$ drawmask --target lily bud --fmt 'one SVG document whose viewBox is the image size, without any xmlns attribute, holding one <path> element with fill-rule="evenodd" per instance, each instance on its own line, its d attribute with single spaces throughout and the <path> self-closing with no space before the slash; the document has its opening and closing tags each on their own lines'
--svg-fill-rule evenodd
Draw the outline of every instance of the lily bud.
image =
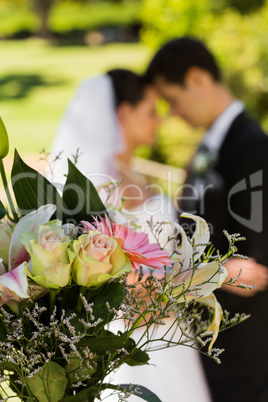
<svg viewBox="0 0 268 402">
<path fill-rule="evenodd" d="M 2 159 L 8 154 L 9 148 L 9 143 L 7 131 L 5 126 L 0 116 L 0 158 Z"/>
</svg>

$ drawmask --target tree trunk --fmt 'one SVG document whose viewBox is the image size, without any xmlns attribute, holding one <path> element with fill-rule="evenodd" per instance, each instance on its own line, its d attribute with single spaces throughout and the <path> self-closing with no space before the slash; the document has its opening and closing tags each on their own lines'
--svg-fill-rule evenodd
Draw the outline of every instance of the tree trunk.
<svg viewBox="0 0 268 402">
<path fill-rule="evenodd" d="M 33 0 L 33 2 L 34 8 L 39 18 L 40 22 L 39 36 L 47 39 L 51 38 L 51 33 L 48 26 L 48 19 L 51 8 L 54 2 L 54 0 Z"/>
</svg>

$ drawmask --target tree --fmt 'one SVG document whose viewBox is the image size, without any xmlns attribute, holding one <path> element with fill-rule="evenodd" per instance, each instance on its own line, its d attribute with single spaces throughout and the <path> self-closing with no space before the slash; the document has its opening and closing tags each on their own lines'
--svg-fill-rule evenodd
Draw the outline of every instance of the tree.
<svg viewBox="0 0 268 402">
<path fill-rule="evenodd" d="M 9 3 L 20 5 L 31 8 L 35 12 L 38 17 L 39 21 L 39 25 L 38 36 L 45 38 L 50 38 L 52 35 L 49 26 L 49 16 L 53 7 L 58 3 L 67 2 L 71 2 L 71 1 L 75 2 L 84 3 L 91 0 L 8 0 Z"/>
<path fill-rule="evenodd" d="M 39 35 L 44 38 L 49 38 L 51 34 L 48 25 L 48 19 L 50 11 L 53 5 L 57 0 L 31 0 L 32 6 L 39 17 L 40 23 Z"/>
</svg>

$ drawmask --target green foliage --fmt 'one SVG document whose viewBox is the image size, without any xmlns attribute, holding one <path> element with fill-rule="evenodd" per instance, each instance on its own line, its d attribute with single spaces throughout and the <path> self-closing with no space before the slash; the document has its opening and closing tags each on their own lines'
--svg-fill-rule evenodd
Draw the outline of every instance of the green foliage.
<svg viewBox="0 0 268 402">
<path fill-rule="evenodd" d="M 138 390 L 137 388 L 136 390 L 137 386 L 133 384 L 129 385 L 130 384 L 120 384 L 120 388 L 121 388 L 134 391 L 133 395 L 135 395 L 140 398 L 148 402 L 161 402 L 161 400 L 152 392 L 146 388 L 142 386 L 138 385 Z"/>
<path fill-rule="evenodd" d="M 0 341 L 5 342 L 7 341 L 6 333 L 5 328 L 2 326 L 2 322 L 0 325 Z M 0 367 L 1 369 L 1 365 Z"/>
<path fill-rule="evenodd" d="M 129 349 L 135 350 L 134 353 L 130 354 L 130 356 L 124 361 L 130 366 L 143 365 L 148 363 L 149 359 L 149 355 L 147 353 L 140 349 L 136 349 L 136 346 L 133 340 L 131 339 L 128 340 L 131 341 L 132 341 L 132 348 Z"/>
<path fill-rule="evenodd" d="M 17 151 L 15 151 L 13 166 L 11 175 L 12 181 L 12 185 L 16 200 L 20 211 L 23 216 L 43 205 L 50 204 L 55 204 L 57 207 L 56 217 L 65 222 L 69 219 L 77 223 L 83 219 L 89 221 L 93 220 L 92 215 L 101 215 L 107 211 L 101 200 L 95 188 L 89 179 L 88 179 L 77 169 L 73 163 L 69 161 L 69 169 L 66 182 L 63 190 L 62 199 L 56 188 L 42 175 L 30 167 L 22 160 Z"/>
<path fill-rule="evenodd" d="M 27 384 L 34 395 L 38 401 L 43 402 L 47 402 L 51 401 L 58 402 L 63 398 L 68 381 L 66 377 L 66 372 L 61 366 L 54 362 L 50 361 L 44 365 L 38 373 L 27 380 Z"/>
<path fill-rule="evenodd" d="M 7 36 L 23 31 L 27 31 L 32 33 L 37 31 L 39 24 L 38 19 L 34 13 L 28 8 L 24 4 L 13 2 L 3 2 L 0 6 L 0 16 L 1 20 L 0 33 L 1 36 Z"/>
<path fill-rule="evenodd" d="M 82 220 L 93 221 L 92 214 L 94 213 L 100 215 L 104 214 L 107 211 L 101 200 L 99 196 L 97 191 L 91 181 L 84 176 L 69 159 L 68 161 L 68 174 L 66 182 L 63 191 L 62 199 L 67 208 L 67 210 L 64 215 L 68 218 L 68 217 L 74 219 L 78 222 Z"/>
<path fill-rule="evenodd" d="M 2 202 L 0 200 L 0 219 L 4 218 L 4 216 L 5 216 L 7 212 Z M 1 328 L 0 330 L 0 340 L 1 338 Z"/>
<path fill-rule="evenodd" d="M 3 159 L 8 154 L 9 148 L 9 142 L 7 134 L 6 128 L 0 116 L 0 158 Z"/>
<path fill-rule="evenodd" d="M 49 25 L 54 32 L 64 32 L 76 29 L 85 30 L 96 29 L 108 26 L 128 26 L 138 21 L 138 0 L 125 0 L 121 2 L 113 2 L 105 0 L 106 1 L 91 2 L 87 2 L 84 4 L 77 2 L 70 2 L 66 4 L 59 2 L 54 8 L 49 20 Z"/>
<path fill-rule="evenodd" d="M 54 1 L 48 19 L 48 26 L 50 30 L 56 33 L 63 32 L 67 32 L 73 30 L 90 30 L 99 28 L 105 26 L 128 26 L 138 21 L 138 0 L 125 0 L 121 2 L 111 2 L 106 0 L 102 1 L 62 1 Z M 40 28 L 40 21 L 36 8 L 30 7 L 30 2 L 26 0 L 22 1 L 11 0 L 0 3 L 0 16 L 1 20 L 0 35 L 5 36 L 14 34 L 23 31 L 27 31 L 31 33 L 36 33 Z"/>
<path fill-rule="evenodd" d="M 66 370 L 69 378 L 72 383 L 75 383 L 77 375 L 81 378 L 84 377 L 84 378 L 88 378 L 94 374 L 95 370 L 94 368 L 90 368 L 84 363 L 86 362 L 81 362 L 81 359 L 74 354 L 74 356 L 73 357 L 69 359 L 69 364 L 68 362 Z"/>
<path fill-rule="evenodd" d="M 121 348 L 124 347 L 127 340 L 127 334 L 117 335 L 117 336 L 112 333 L 107 331 L 107 336 L 104 336 L 92 338 L 85 338 L 80 342 L 80 346 L 88 346 L 91 351 L 99 354 L 103 354 L 107 351 L 111 352 L 115 352 L 116 350 Z"/>
<path fill-rule="evenodd" d="M 261 7 L 265 4 L 265 0 L 253 0 L 255 1 L 249 0 L 218 0 L 216 4 L 212 4 L 212 7 L 219 11 L 225 8 L 233 8 L 237 10 L 241 13 L 248 13 L 256 10 Z"/>
<path fill-rule="evenodd" d="M 178 36 L 197 33 L 202 17 L 207 13 L 209 0 L 196 0 L 192 1 L 176 0 L 143 0 L 143 5 L 140 12 L 140 17 L 143 23 L 142 38 L 145 42 L 152 46 L 157 47 L 168 39 Z"/>
<path fill-rule="evenodd" d="M 23 216 L 30 212 L 39 208 L 40 206 L 48 204 L 56 204 L 61 208 L 61 199 L 56 189 L 46 178 L 24 163 L 17 151 L 15 151 L 13 166 L 11 175 L 12 181 L 12 185 L 16 200 L 20 211 Z"/>
<path fill-rule="evenodd" d="M 91 386 L 91 387 L 85 389 L 77 394 L 72 396 L 64 397 L 62 400 L 62 402 L 80 402 L 91 401 L 93 397 L 93 399 L 95 399 L 94 396 L 97 392 L 98 391 L 97 388 Z"/>
<path fill-rule="evenodd" d="M 157 147 L 161 156 L 166 163 L 170 165 L 180 167 L 182 168 L 186 166 L 188 162 L 191 158 L 200 140 L 202 134 L 202 130 L 193 129 L 189 124 L 185 123 L 182 119 L 174 117 L 170 118 L 167 117 L 164 121 L 159 131 Z"/>
<path fill-rule="evenodd" d="M 102 292 L 97 293 L 96 297 L 93 299 L 94 303 L 93 312 L 94 316 L 98 319 L 99 318 L 103 319 L 102 325 L 107 323 L 111 321 L 114 317 L 114 313 L 109 312 L 108 308 L 105 309 L 102 307 L 109 303 L 110 309 L 118 309 L 125 297 L 127 292 L 123 285 L 117 282 L 114 282 L 103 285 Z"/>
</svg>

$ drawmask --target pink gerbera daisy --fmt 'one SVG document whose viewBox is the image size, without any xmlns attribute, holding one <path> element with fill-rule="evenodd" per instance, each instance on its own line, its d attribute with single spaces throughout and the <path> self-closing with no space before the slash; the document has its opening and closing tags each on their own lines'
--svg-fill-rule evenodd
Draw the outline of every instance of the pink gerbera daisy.
<svg viewBox="0 0 268 402">
<path fill-rule="evenodd" d="M 120 225 L 111 222 L 106 214 L 105 219 L 99 217 L 99 219 L 94 218 L 95 222 L 92 224 L 83 220 L 82 222 L 86 230 L 97 230 L 102 233 L 115 238 L 123 251 L 126 253 L 131 262 L 133 269 L 138 269 L 141 264 L 154 268 L 161 269 L 162 266 L 171 266 L 171 260 L 168 252 L 160 249 L 159 245 L 156 243 L 151 244 L 147 234 L 138 232 L 122 224 Z"/>
</svg>

